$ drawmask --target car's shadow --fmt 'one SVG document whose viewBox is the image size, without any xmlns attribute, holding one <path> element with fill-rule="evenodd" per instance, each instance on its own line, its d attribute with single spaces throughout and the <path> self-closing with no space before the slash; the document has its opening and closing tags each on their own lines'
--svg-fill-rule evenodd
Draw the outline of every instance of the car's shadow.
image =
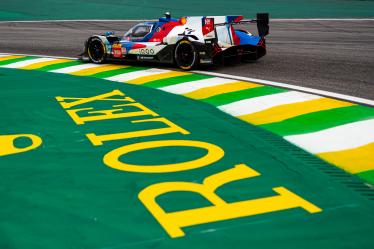
<svg viewBox="0 0 374 249">
<path fill-rule="evenodd" d="M 171 64 L 161 63 L 157 62 L 137 61 L 128 61 L 113 60 L 106 62 L 107 63 L 119 65 L 127 65 L 137 67 L 143 67 L 147 68 L 149 67 L 179 71 L 185 71 Z M 226 61 L 223 63 L 218 63 L 211 65 L 200 65 L 192 70 L 196 70 L 210 72 L 219 71 L 222 67 L 229 68 L 233 68 L 239 65 L 240 64 L 251 64 L 256 62 L 254 61 L 241 62 L 233 61 Z"/>
</svg>

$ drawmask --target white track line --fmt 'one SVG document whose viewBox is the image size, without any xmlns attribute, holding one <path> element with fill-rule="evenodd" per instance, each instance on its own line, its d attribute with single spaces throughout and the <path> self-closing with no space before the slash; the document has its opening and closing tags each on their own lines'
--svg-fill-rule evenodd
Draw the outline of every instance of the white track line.
<svg viewBox="0 0 374 249">
<path fill-rule="evenodd" d="M 235 82 L 235 80 L 224 78 L 219 78 L 215 77 L 217 78 L 213 78 L 207 79 L 194 81 L 182 83 L 170 86 L 159 88 L 161 90 L 176 94 L 184 94 L 192 92 L 196 90 L 197 90 L 208 87 L 221 85 Z"/>
<path fill-rule="evenodd" d="M 166 70 L 162 69 L 151 68 L 151 69 L 144 70 L 126 73 L 110 77 L 104 79 L 108 80 L 120 82 L 124 82 L 129 81 L 142 77 L 160 74 L 163 73 L 171 72 L 170 70 Z"/>
<path fill-rule="evenodd" d="M 285 136 L 284 138 L 290 142 L 314 154 L 326 152 L 331 152 L 344 150 L 351 149 L 365 145 L 374 142 L 374 119 L 351 123 L 320 131 L 317 132 L 300 135 Z"/>
<path fill-rule="evenodd" d="M 346 21 L 350 22 L 363 21 L 374 21 L 374 18 L 303 18 L 293 18 L 295 19 L 289 18 L 280 18 L 276 19 L 271 19 L 271 22 L 295 22 L 314 21 Z"/>
<path fill-rule="evenodd" d="M 343 100 L 374 106 L 374 101 L 372 100 L 361 98 L 343 94 L 337 93 L 321 90 L 311 88 L 292 85 L 290 84 L 271 81 L 258 79 L 254 78 L 245 77 L 218 73 L 202 71 L 193 71 L 191 72 L 207 75 L 228 78 L 233 79 L 241 81 L 247 81 L 254 82 L 266 85 L 276 86 L 278 87 L 310 93 Z"/>
<path fill-rule="evenodd" d="M 80 20 L 81 19 L 69 20 L 64 19 L 66 20 L 34 20 L 14 21 L 0 21 L 0 23 L 46 23 L 53 22 L 51 23 L 66 22 L 145 22 L 158 21 L 155 19 L 112 19 L 114 20 L 108 19 L 102 19 L 104 20 L 96 19 L 86 19 Z"/>
<path fill-rule="evenodd" d="M 31 65 L 36 63 L 52 61 L 57 60 L 56 58 L 35 58 L 37 59 L 33 59 L 22 61 L 17 62 L 1 66 L 1 67 L 8 68 L 20 68 Z"/>
<path fill-rule="evenodd" d="M 299 92 L 293 91 L 282 93 L 273 94 L 259 97 L 257 97 L 238 101 L 228 104 L 218 106 L 219 109 L 233 116 L 240 116 L 250 114 L 268 109 L 276 106 L 301 102 L 322 98 L 321 96 L 315 95 Z"/>
<path fill-rule="evenodd" d="M 12 53 L 0 53 L 0 56 L 9 56 L 13 55 L 26 56 L 32 56 L 48 58 L 63 59 L 68 59 L 77 60 L 77 58 L 76 57 L 72 57 L 56 56 L 45 55 L 37 54 L 22 54 L 16 53 L 18 54 Z"/>
<path fill-rule="evenodd" d="M 72 66 L 59 69 L 50 71 L 50 72 L 55 73 L 67 73 L 65 74 L 76 72 L 85 69 L 100 67 L 102 67 L 106 65 L 104 64 L 95 64 L 89 63 L 91 64 L 85 64 Z"/>
<path fill-rule="evenodd" d="M 29 20 L 19 21 L 15 20 L 11 21 L 0 21 L 0 23 L 45 23 L 52 22 L 50 23 L 67 22 L 140 22 L 153 21 L 157 21 L 157 19 L 101 19 L 76 19 L 70 20 L 65 19 L 61 20 Z M 271 18 L 270 21 L 273 22 L 294 22 L 317 21 L 347 21 L 352 22 L 361 21 L 374 21 L 374 18 L 275 18 L 277 19 Z"/>
</svg>

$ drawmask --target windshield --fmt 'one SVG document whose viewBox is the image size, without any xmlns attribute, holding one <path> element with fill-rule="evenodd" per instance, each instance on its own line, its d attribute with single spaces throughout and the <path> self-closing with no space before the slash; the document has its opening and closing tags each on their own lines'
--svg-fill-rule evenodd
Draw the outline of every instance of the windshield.
<svg viewBox="0 0 374 249">
<path fill-rule="evenodd" d="M 125 33 L 124 38 L 125 40 L 134 41 L 141 41 L 145 36 L 151 32 L 153 26 L 152 24 L 144 23 L 140 23 L 131 28 L 130 30 Z"/>
</svg>

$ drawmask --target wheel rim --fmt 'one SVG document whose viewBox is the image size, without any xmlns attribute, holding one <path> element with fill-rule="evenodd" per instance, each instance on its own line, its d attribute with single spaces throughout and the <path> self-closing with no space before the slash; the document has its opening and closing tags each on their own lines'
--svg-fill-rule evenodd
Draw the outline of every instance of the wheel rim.
<svg viewBox="0 0 374 249">
<path fill-rule="evenodd" d="M 102 42 L 98 41 L 99 40 L 95 40 L 90 43 L 90 44 L 88 52 L 89 52 L 89 55 L 92 61 L 97 62 L 101 62 L 103 59 L 105 51 Z"/>
<path fill-rule="evenodd" d="M 190 44 L 186 43 L 180 43 L 176 52 L 177 60 L 180 67 L 188 68 L 192 66 L 195 60 L 195 52 L 193 48 Z"/>
</svg>

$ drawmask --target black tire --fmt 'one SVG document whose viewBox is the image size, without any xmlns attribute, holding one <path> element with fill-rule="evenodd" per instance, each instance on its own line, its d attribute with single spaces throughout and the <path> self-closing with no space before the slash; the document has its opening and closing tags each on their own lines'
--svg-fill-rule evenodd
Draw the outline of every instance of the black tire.
<svg viewBox="0 0 374 249">
<path fill-rule="evenodd" d="M 106 56 L 106 47 L 102 40 L 96 37 L 94 37 L 88 42 L 87 49 L 87 53 L 89 58 L 92 62 L 100 64 L 101 63 L 105 62 Z"/>
<path fill-rule="evenodd" d="M 194 45 L 190 41 L 186 40 L 181 40 L 176 46 L 174 54 L 174 58 L 176 63 L 178 67 L 184 70 L 190 70 L 197 67 L 199 63 L 199 58 L 198 53 Z"/>
</svg>

